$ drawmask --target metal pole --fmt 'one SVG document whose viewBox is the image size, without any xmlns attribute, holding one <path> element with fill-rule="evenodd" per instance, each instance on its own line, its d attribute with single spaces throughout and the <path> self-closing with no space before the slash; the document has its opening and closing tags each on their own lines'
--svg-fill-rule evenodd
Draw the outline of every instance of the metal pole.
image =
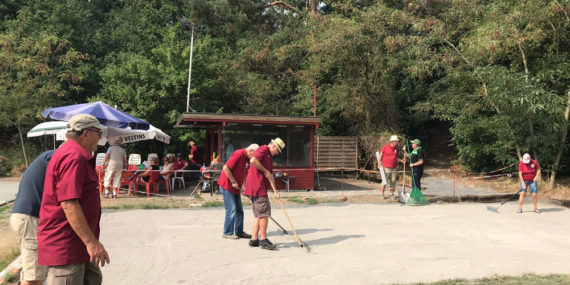
<svg viewBox="0 0 570 285">
<path fill-rule="evenodd" d="M 191 42 L 190 48 L 189 65 L 188 79 L 187 98 L 187 105 L 186 112 L 190 112 L 188 111 L 191 110 L 190 105 L 190 100 L 191 80 L 192 61 L 193 51 L 194 31 L 194 25 L 192 22 Z M 192 110 L 193 112 L 195 111 L 193 110 Z"/>
</svg>

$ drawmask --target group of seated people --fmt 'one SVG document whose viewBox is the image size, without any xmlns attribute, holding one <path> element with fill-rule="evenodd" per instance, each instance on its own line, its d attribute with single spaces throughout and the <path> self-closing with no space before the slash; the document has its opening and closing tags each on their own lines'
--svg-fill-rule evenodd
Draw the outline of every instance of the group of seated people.
<svg viewBox="0 0 570 285">
<path fill-rule="evenodd" d="M 159 159 L 156 157 L 152 157 L 149 165 L 145 167 L 145 171 L 139 174 L 139 175 L 143 181 L 148 182 L 152 173 L 158 173 L 158 177 L 154 177 L 163 180 L 167 180 L 174 171 L 181 170 L 186 170 L 189 166 L 188 162 L 187 162 L 182 153 L 178 153 L 176 156 L 172 153 L 168 153 L 163 159 L 163 166 L 161 170 L 159 163 Z"/>
</svg>

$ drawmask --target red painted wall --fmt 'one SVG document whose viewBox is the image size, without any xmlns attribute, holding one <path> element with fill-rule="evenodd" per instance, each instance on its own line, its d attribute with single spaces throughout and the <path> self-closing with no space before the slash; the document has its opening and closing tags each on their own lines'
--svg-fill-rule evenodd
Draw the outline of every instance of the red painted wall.
<svg viewBox="0 0 570 285">
<path fill-rule="evenodd" d="M 283 172 L 287 173 L 289 177 L 296 177 L 290 180 L 290 190 L 314 190 L 314 170 L 311 168 L 277 168 L 273 169 L 273 173 L 279 172 Z M 275 178 L 277 190 L 286 190 L 286 185 L 281 179 Z"/>
</svg>

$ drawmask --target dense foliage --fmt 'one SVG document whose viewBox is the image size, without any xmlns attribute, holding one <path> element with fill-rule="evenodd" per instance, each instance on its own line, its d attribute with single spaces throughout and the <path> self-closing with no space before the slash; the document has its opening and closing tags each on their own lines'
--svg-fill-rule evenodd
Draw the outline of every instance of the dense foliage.
<svg viewBox="0 0 570 285">
<path fill-rule="evenodd" d="M 570 105 L 570 1 L 521 0 L 400 0 L 366 1 L 349 0 L 305 1 L 190 0 L 186 1 L 134 0 L 71 0 L 57 1 L 37 0 L 7 1 L 0 3 L 0 96 L 0 124 L 5 142 L 27 144 L 19 136 L 41 120 L 43 107 L 100 100 L 147 120 L 174 136 L 174 142 L 167 150 L 180 149 L 192 134 L 172 129 L 176 119 L 185 111 L 191 32 L 180 20 L 194 23 L 194 44 L 191 98 L 191 109 L 200 112 L 242 113 L 310 116 L 313 112 L 313 87 L 318 85 L 317 112 L 323 123 L 318 133 L 325 135 L 366 135 L 388 131 L 423 137 L 422 126 L 429 120 L 448 121 L 459 153 L 459 162 L 477 171 L 517 162 L 523 152 L 531 152 L 548 171 L 568 169 L 568 109 Z"/>
</svg>

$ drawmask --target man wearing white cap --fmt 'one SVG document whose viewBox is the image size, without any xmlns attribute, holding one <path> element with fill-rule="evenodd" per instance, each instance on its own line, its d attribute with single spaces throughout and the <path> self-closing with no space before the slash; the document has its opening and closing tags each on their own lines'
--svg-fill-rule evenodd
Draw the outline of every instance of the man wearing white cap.
<svg viewBox="0 0 570 285">
<path fill-rule="evenodd" d="M 399 153 L 398 146 L 399 140 L 397 135 L 392 135 L 388 144 L 384 145 L 380 152 L 378 163 L 378 167 L 382 172 L 382 167 L 385 172 L 386 180 L 385 182 L 384 180 L 380 187 L 382 197 L 386 200 L 386 196 L 384 195 L 385 191 L 386 184 L 389 184 L 390 190 L 390 197 L 393 197 L 395 190 L 396 183 L 397 177 L 397 170 L 398 162 L 405 163 L 405 159 L 398 159 Z"/>
<path fill-rule="evenodd" d="M 91 153 L 97 150 L 97 144 L 102 135 L 101 131 L 102 127 L 94 116 L 85 114 L 80 114 L 71 118 L 67 125 L 67 142 L 58 148 L 51 158 L 46 171 L 37 238 L 38 244 L 38 264 L 48 266 L 47 284 L 102 284 L 102 275 L 98 265 L 104 266 L 109 261 L 109 256 L 104 247 L 99 241 L 101 209 L 98 178 L 95 168 L 95 159 Z"/>
<path fill-rule="evenodd" d="M 540 213 L 540 211 L 537 207 L 537 195 L 538 189 L 537 182 L 540 176 L 541 172 L 540 166 L 537 161 L 531 159 L 530 154 L 526 153 L 523 156 L 523 160 L 519 164 L 519 171 L 520 189 L 519 208 L 517 211 L 518 213 L 522 213 L 522 208 L 525 197 L 526 191 L 530 186 L 530 194 L 531 192 L 534 208 L 534 213 Z"/>
<path fill-rule="evenodd" d="M 250 164 L 244 194 L 252 199 L 252 208 L 254 215 L 252 234 L 252 238 L 249 242 L 249 246 L 254 247 L 259 247 L 263 249 L 273 250 L 277 247 L 267 239 L 267 232 L 268 220 L 271 215 L 271 209 L 268 197 L 267 191 L 270 186 L 274 191 L 275 197 L 279 198 L 279 194 L 275 189 L 275 181 L 272 173 L 273 167 L 273 157 L 281 153 L 285 147 L 285 143 L 279 138 L 274 138 L 269 144 L 259 147 L 250 160 Z"/>
</svg>

